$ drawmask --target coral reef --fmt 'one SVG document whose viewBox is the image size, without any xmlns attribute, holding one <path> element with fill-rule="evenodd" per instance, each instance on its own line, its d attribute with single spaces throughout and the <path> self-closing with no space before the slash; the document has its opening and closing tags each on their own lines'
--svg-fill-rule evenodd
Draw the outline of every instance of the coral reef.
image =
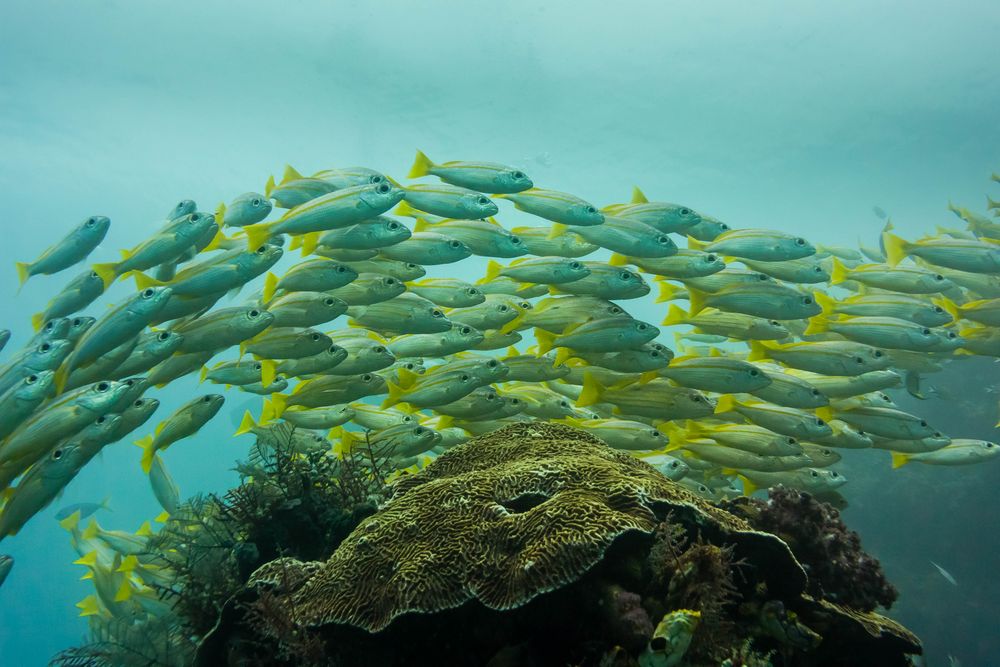
<svg viewBox="0 0 1000 667">
<path fill-rule="evenodd" d="M 746 519 L 759 529 L 777 535 L 788 544 L 796 558 L 804 567 L 809 577 L 807 592 L 811 595 L 861 611 L 871 611 L 880 606 L 889 609 L 899 594 L 887 580 L 877 559 L 862 550 L 859 534 L 848 529 L 840 517 L 839 511 L 828 504 L 818 501 L 807 493 L 784 487 L 770 489 L 768 500 L 742 499 L 723 505 Z"/>
<path fill-rule="evenodd" d="M 909 665 L 908 655 L 920 651 L 919 641 L 902 627 L 866 609 L 854 608 L 829 581 L 812 582 L 818 567 L 761 526 L 766 507 L 743 502 L 731 512 L 701 500 L 642 461 L 611 448 L 582 431 L 554 424 L 523 422 L 456 446 L 419 472 L 404 474 L 385 486 L 379 454 L 369 448 L 346 461 L 288 453 L 262 439 L 243 471 L 248 479 L 225 497 L 195 500 L 167 524 L 151 550 L 152 561 L 169 562 L 176 581 L 162 591 L 173 612 L 169 633 L 178 652 L 165 658 L 147 651 L 142 661 L 125 659 L 122 637 L 165 629 L 150 622 L 63 655 L 60 664 L 451 665 L 534 666 L 571 664 L 610 667 L 726 666 L 823 667 L 847 664 Z M 826 509 L 816 516 L 837 518 Z M 821 511 L 799 499 L 812 513 Z"/>
</svg>

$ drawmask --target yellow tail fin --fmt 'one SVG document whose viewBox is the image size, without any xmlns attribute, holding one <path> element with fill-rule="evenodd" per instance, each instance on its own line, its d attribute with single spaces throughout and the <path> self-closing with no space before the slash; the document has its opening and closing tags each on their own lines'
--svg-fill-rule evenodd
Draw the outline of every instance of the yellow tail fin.
<svg viewBox="0 0 1000 667">
<path fill-rule="evenodd" d="M 259 223 L 244 227 L 247 237 L 247 245 L 249 250 L 253 251 L 265 244 L 270 237 L 271 223 Z"/>
<path fill-rule="evenodd" d="M 145 521 L 135 533 L 138 536 L 142 536 L 147 537 L 153 535 L 152 527 L 149 521 Z"/>
<path fill-rule="evenodd" d="M 556 336 L 552 333 L 545 330 L 536 328 L 535 331 L 535 336 L 538 343 L 538 356 L 543 355 L 554 348 Z"/>
<path fill-rule="evenodd" d="M 16 267 L 18 275 L 19 282 L 19 286 L 23 286 L 26 281 L 30 278 L 30 263 L 24 262 L 16 262 Z"/>
<path fill-rule="evenodd" d="M 141 460 L 141 464 L 143 471 L 147 474 L 149 474 L 155 453 L 153 446 L 154 439 L 152 435 L 148 435 L 141 439 L 134 442 L 135 444 L 143 449 Z"/>
<path fill-rule="evenodd" d="M 734 397 L 730 394 L 724 394 L 718 399 L 715 411 L 715 414 L 720 414 L 728 412 L 733 412 L 738 404 Z"/>
<path fill-rule="evenodd" d="M 567 233 L 569 229 L 568 226 L 560 223 L 553 223 L 549 232 L 546 238 L 550 240 L 557 238 Z"/>
<path fill-rule="evenodd" d="M 35 332 L 39 331 L 44 324 L 45 320 L 44 317 L 44 313 L 37 313 L 32 316 L 32 325 Z"/>
<path fill-rule="evenodd" d="M 689 235 L 687 237 L 687 245 L 688 249 L 697 250 L 704 250 L 710 243 L 700 241 Z"/>
<path fill-rule="evenodd" d="M 753 483 L 750 479 L 743 475 L 737 475 L 740 480 L 742 484 L 743 490 L 743 495 L 749 497 L 760 488 Z"/>
<path fill-rule="evenodd" d="M 255 428 L 259 426 L 252 416 L 251 412 L 248 409 L 244 414 L 239 427 L 233 436 L 236 436 L 251 432 Z"/>
<path fill-rule="evenodd" d="M 598 403 L 607 389 L 589 372 L 584 372 L 584 382 L 582 391 L 575 404 L 578 407 L 586 407 Z"/>
<path fill-rule="evenodd" d="M 525 317 L 525 312 L 520 312 L 514 319 L 502 326 L 499 330 L 502 335 L 506 335 L 522 327 Z"/>
<path fill-rule="evenodd" d="M 499 277 L 504 267 L 498 262 L 492 259 L 488 261 L 485 277 L 486 282 L 492 281 Z"/>
<path fill-rule="evenodd" d="M 809 323 L 803 335 L 811 335 L 828 332 L 830 322 L 828 318 L 821 315 L 817 315 L 809 319 Z"/>
<path fill-rule="evenodd" d="M 824 292 L 816 291 L 814 293 L 814 298 L 816 302 L 822 309 L 824 316 L 829 316 L 835 314 L 835 310 L 838 302 Z"/>
<path fill-rule="evenodd" d="M 833 285 L 841 284 L 849 279 L 847 267 L 837 258 L 833 256 L 832 261 L 830 284 Z"/>
<path fill-rule="evenodd" d="M 896 469 L 908 463 L 910 458 L 907 454 L 899 452 L 891 452 L 892 462 L 892 468 Z"/>
<path fill-rule="evenodd" d="M 884 232 L 882 237 L 888 264 L 893 267 L 897 266 L 909 253 L 910 244 L 900 237 L 889 232 Z"/>
<path fill-rule="evenodd" d="M 427 220 L 422 217 L 416 217 L 413 228 L 413 232 L 422 232 L 427 231 L 433 226 Z"/>
<path fill-rule="evenodd" d="M 272 191 L 276 188 L 275 181 L 273 175 L 269 175 L 268 179 L 265 185 L 265 196 L 270 199 Z"/>
<path fill-rule="evenodd" d="M 667 326 L 684 324 L 687 319 L 687 314 L 675 304 L 671 304 L 668 308 L 668 313 L 660 325 Z"/>
<path fill-rule="evenodd" d="M 96 615 L 100 615 L 101 611 L 100 606 L 95 595 L 89 595 L 75 605 L 77 607 L 81 610 L 79 616 L 84 617 Z"/>
<path fill-rule="evenodd" d="M 269 359 L 261 360 L 261 381 L 264 387 L 268 387 L 275 381 L 277 374 L 277 362 Z"/>
<path fill-rule="evenodd" d="M 412 206 L 409 202 L 404 199 L 401 201 L 393 212 L 394 214 L 399 216 L 417 218 L 421 217 L 422 212 Z"/>
<path fill-rule="evenodd" d="M 132 589 L 128 578 L 124 578 L 121 585 L 118 590 L 114 599 L 115 602 L 123 602 L 129 600 L 132 595 Z"/>
<path fill-rule="evenodd" d="M 643 192 L 638 186 L 634 186 L 632 192 L 631 203 L 635 204 L 644 203 L 648 203 L 649 201 L 646 196 Z"/>
<path fill-rule="evenodd" d="M 412 179 L 428 175 L 434 164 L 423 152 L 418 149 L 416 152 L 415 160 L 407 176 L 407 177 Z"/>
<path fill-rule="evenodd" d="M 572 358 L 574 353 L 569 348 L 563 347 L 557 348 L 557 351 L 554 360 L 553 366 L 560 366 L 562 365 L 571 358 Z"/>
<path fill-rule="evenodd" d="M 286 395 L 279 393 L 273 393 L 271 396 L 271 402 L 273 410 L 274 418 L 278 418 L 283 414 L 287 407 L 287 402 L 288 398 Z"/>
<path fill-rule="evenodd" d="M 708 293 L 696 289 L 689 286 L 688 290 L 690 305 L 689 312 L 691 317 L 696 315 L 707 306 L 707 301 Z"/>
<path fill-rule="evenodd" d="M 92 265 L 92 269 L 101 279 L 106 290 L 118 277 L 117 268 L 118 265 L 114 263 L 100 263 Z"/>
<path fill-rule="evenodd" d="M 404 393 L 403 389 L 395 383 L 387 380 L 386 382 L 388 391 L 388 395 L 383 401 L 381 405 L 382 408 L 387 408 L 398 403 L 402 400 Z"/>
<path fill-rule="evenodd" d="M 219 249 L 222 243 L 229 240 L 229 238 L 225 236 L 220 225 L 212 239 L 202 250 L 202 252 L 210 252 Z"/>
<path fill-rule="evenodd" d="M 768 350 L 769 348 L 763 342 L 755 340 L 749 341 L 750 350 L 746 358 L 746 361 L 756 361 L 769 359 Z"/>
<path fill-rule="evenodd" d="M 225 213 L 227 209 L 225 203 L 220 203 L 216 209 L 214 214 L 216 222 L 221 228 L 225 223 L 224 221 L 225 217 Z"/>
<path fill-rule="evenodd" d="M 625 256 L 621 254 L 617 253 L 613 253 L 608 263 L 613 266 L 624 266 L 630 264 L 629 259 Z"/>
<path fill-rule="evenodd" d="M 301 251 L 301 256 L 305 257 L 314 253 L 318 245 L 321 234 L 320 232 L 313 232 L 303 236 Z"/>
<path fill-rule="evenodd" d="M 659 294 L 655 301 L 657 303 L 662 303 L 674 300 L 680 298 L 684 288 L 675 285 L 664 280 L 658 280 Z M 690 295 L 690 290 L 687 291 Z"/>
<path fill-rule="evenodd" d="M 266 425 L 274 421 L 275 417 L 275 408 L 273 402 L 266 398 L 263 402 L 262 413 L 259 421 L 259 425 L 262 426 Z"/>
<path fill-rule="evenodd" d="M 157 280 L 140 271 L 132 271 L 126 274 L 126 277 L 131 276 L 134 280 L 138 291 L 141 291 L 151 287 L 154 287 L 166 285 L 167 283 Z"/>
<path fill-rule="evenodd" d="M 278 277 L 272 272 L 268 272 L 265 278 L 262 298 L 265 304 L 269 303 L 273 298 L 277 288 L 278 282 Z"/>
<path fill-rule="evenodd" d="M 209 372 L 209 368 L 205 364 L 201 369 L 199 376 L 199 383 L 203 383 L 206 379 Z"/>
</svg>

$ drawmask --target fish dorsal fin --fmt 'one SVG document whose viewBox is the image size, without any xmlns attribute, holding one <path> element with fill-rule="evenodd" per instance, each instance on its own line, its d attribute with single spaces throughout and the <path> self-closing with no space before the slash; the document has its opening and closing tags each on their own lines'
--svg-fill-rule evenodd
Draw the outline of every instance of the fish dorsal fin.
<svg viewBox="0 0 1000 667">
<path fill-rule="evenodd" d="M 641 189 L 637 186 L 633 186 L 631 203 L 636 204 L 649 203 L 648 199 Z"/>
<path fill-rule="evenodd" d="M 295 169 L 290 165 L 286 165 L 282 178 L 280 185 L 284 185 L 292 181 L 298 180 L 302 180 L 304 177 Z"/>
</svg>

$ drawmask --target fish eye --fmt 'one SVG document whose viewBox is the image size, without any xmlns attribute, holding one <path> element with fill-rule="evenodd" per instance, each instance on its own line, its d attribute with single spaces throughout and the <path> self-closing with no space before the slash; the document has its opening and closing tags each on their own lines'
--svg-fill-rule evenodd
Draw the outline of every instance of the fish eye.
<svg viewBox="0 0 1000 667">
<path fill-rule="evenodd" d="M 95 390 L 100 393 L 106 392 L 110 389 L 111 385 L 107 382 L 100 382 L 95 386 Z"/>
<path fill-rule="evenodd" d="M 31 385 L 32 384 L 36 383 L 38 380 L 38 376 L 33 374 L 28 376 L 25 379 L 25 384 Z"/>
<path fill-rule="evenodd" d="M 139 398 L 134 401 L 132 405 L 135 407 L 141 407 L 145 404 L 145 399 L 141 398 Z"/>
<path fill-rule="evenodd" d="M 105 415 L 101 415 L 96 419 L 95 423 L 99 425 L 103 424 L 107 419 Z"/>
<path fill-rule="evenodd" d="M 951 340 L 958 338 L 958 335 L 953 332 L 947 332 L 947 337 Z"/>
<path fill-rule="evenodd" d="M 924 428 L 928 427 L 928 423 L 925 420 L 921 420 L 919 423 L 920 427 Z"/>
<path fill-rule="evenodd" d="M 54 460 L 58 460 L 62 458 L 63 454 L 63 450 L 61 449 L 57 449 L 52 452 L 52 459 Z"/>
<path fill-rule="evenodd" d="M 93 227 L 96 223 L 96 219 L 94 218 L 90 218 L 86 221 L 85 226 L 88 227 Z"/>
<path fill-rule="evenodd" d="M 72 327 L 77 327 L 82 326 L 85 321 L 83 318 L 75 318 L 74 319 L 71 324 Z"/>
<path fill-rule="evenodd" d="M 650 353 L 650 357 L 654 358 L 658 358 L 660 355 L 659 351 L 655 350 L 651 350 Z"/>
<path fill-rule="evenodd" d="M 986 448 L 992 448 L 994 445 L 994 443 L 990 442 L 985 442 L 984 444 Z"/>
<path fill-rule="evenodd" d="M 490 202 L 490 201 L 487 197 L 483 196 L 481 196 L 477 198 L 477 203 L 482 206 L 487 206 Z"/>
<path fill-rule="evenodd" d="M 921 330 L 921 334 L 925 336 L 929 335 L 931 334 L 931 330 L 928 328 L 924 328 Z"/>
<path fill-rule="evenodd" d="M 376 174 L 369 176 L 369 183 L 371 184 L 375 184 L 380 183 L 383 181 L 383 177 L 380 175 Z"/>
<path fill-rule="evenodd" d="M 760 374 L 758 370 L 756 369 L 751 369 L 748 374 L 752 377 L 756 377 Z"/>
<path fill-rule="evenodd" d="M 817 389 L 812 389 L 811 391 L 811 395 L 815 397 L 819 397 L 823 394 Z"/>
<path fill-rule="evenodd" d="M 826 424 L 822 419 L 818 418 L 815 421 L 817 426 L 821 426 L 820 427 L 827 425 Z"/>
<path fill-rule="evenodd" d="M 342 265 L 337 265 L 335 269 L 337 273 L 342 273 L 346 272 L 346 268 Z"/>
<path fill-rule="evenodd" d="M 55 320 L 50 320 L 45 324 L 44 328 L 46 333 L 51 332 L 55 325 Z"/>
<path fill-rule="evenodd" d="M 321 340 L 320 336 L 321 335 L 317 333 L 313 333 L 310 338 L 311 338 L 311 340 L 315 342 Z"/>
<path fill-rule="evenodd" d="M 389 192 L 391 188 L 387 183 L 379 183 L 376 188 L 376 192 L 380 194 L 385 194 Z"/>
<path fill-rule="evenodd" d="M 377 354 L 381 354 L 385 353 L 386 349 L 382 346 L 379 345 L 372 348 L 373 352 Z M 412 367 L 412 364 L 407 364 L 408 367 Z"/>
<path fill-rule="evenodd" d="M 937 314 L 940 314 L 944 312 L 943 308 L 942 308 L 938 306 L 934 306 L 933 308 L 933 312 Z"/>
<path fill-rule="evenodd" d="M 462 245 L 460 241 L 457 240 L 453 240 L 449 242 L 449 246 L 454 249 L 459 249 Z"/>
<path fill-rule="evenodd" d="M 485 400 L 490 401 L 490 400 L 494 400 L 498 397 L 494 394 L 492 393 L 488 393 L 486 394 L 485 395 Z"/>
<path fill-rule="evenodd" d="M 609 307 L 608 312 L 613 315 L 618 315 L 623 313 L 624 312 L 620 307 L 616 306 L 613 306 Z"/>
<path fill-rule="evenodd" d="M 669 244 L 671 243 L 670 238 L 664 235 L 661 235 L 657 237 L 657 243 L 660 244 Z"/>
<path fill-rule="evenodd" d="M 471 379 L 469 375 L 468 374 L 464 374 L 460 376 L 460 381 L 463 382 L 467 382 Z"/>
<path fill-rule="evenodd" d="M 332 354 L 336 354 L 340 348 L 336 345 L 332 345 L 328 350 L 328 353 Z"/>
<path fill-rule="evenodd" d="M 519 171 L 515 171 L 512 173 L 512 177 L 517 180 L 521 180 L 526 178 L 526 176 L 523 172 Z"/>
<path fill-rule="evenodd" d="M 256 309 L 252 309 L 248 312 L 248 316 L 252 319 L 255 319 L 261 315 L 260 311 Z"/>
<path fill-rule="evenodd" d="M 385 281 L 385 285 L 391 286 L 395 284 L 395 279 L 391 277 L 387 277 Z"/>
<path fill-rule="evenodd" d="M 718 259 L 716 255 L 712 254 L 708 254 L 705 259 L 709 263 L 715 263 Z"/>
<path fill-rule="evenodd" d="M 857 364 L 864 364 L 865 362 L 863 358 L 861 357 L 855 357 L 854 360 Z"/>
<path fill-rule="evenodd" d="M 498 312 L 502 313 L 506 313 L 509 309 L 507 305 L 505 304 L 500 304 L 498 307 Z"/>
<path fill-rule="evenodd" d="M 578 270 L 583 267 L 582 266 L 579 262 L 573 261 L 568 264 L 570 269 L 574 270 Z"/>
<path fill-rule="evenodd" d="M 943 281 L 944 279 L 944 277 L 940 274 L 935 274 L 934 276 L 934 280 L 937 281 Z"/>
<path fill-rule="evenodd" d="M 90 274 L 90 278 L 92 279 L 96 279 L 101 277 L 97 274 L 98 273 L 92 271 Z"/>
<path fill-rule="evenodd" d="M 163 342 L 169 339 L 171 336 L 170 332 L 164 331 L 158 334 L 156 338 L 157 341 Z"/>
<path fill-rule="evenodd" d="M 210 403 L 213 399 L 211 395 L 207 395 L 203 397 L 202 402 L 206 403 Z"/>
<path fill-rule="evenodd" d="M 670 467 L 675 469 L 679 467 L 680 463 L 679 461 L 673 461 L 670 463 Z"/>
<path fill-rule="evenodd" d="M 779 322 L 776 320 L 768 320 L 768 323 L 769 325 L 777 327 L 777 326 L 781 326 Z"/>
<path fill-rule="evenodd" d="M 443 318 L 444 316 L 443 312 L 437 309 L 434 309 L 431 311 L 432 317 L 437 318 Z"/>
<path fill-rule="evenodd" d="M 873 356 L 876 358 L 880 358 L 884 355 L 883 354 L 881 350 L 876 349 L 875 351 L 874 349 Z"/>
<path fill-rule="evenodd" d="M 258 198 L 254 198 L 251 202 L 251 203 L 253 207 L 257 207 L 261 205 L 261 200 Z"/>
<path fill-rule="evenodd" d="M 797 440 L 795 438 L 791 437 L 787 437 L 786 439 L 786 443 L 790 445 L 794 445 L 797 444 Z"/>
<path fill-rule="evenodd" d="M 466 294 L 473 296 L 477 295 L 479 292 L 479 290 L 473 287 L 471 287 L 466 290 Z"/>
<path fill-rule="evenodd" d="M 698 395 L 695 395 L 690 398 L 695 402 L 700 402 L 702 401 L 702 397 Z"/>
<path fill-rule="evenodd" d="M 803 303 L 806 305 L 810 305 L 814 302 L 813 301 L 811 297 L 807 296 L 803 298 Z"/>
<path fill-rule="evenodd" d="M 624 281 L 630 280 L 631 276 L 631 275 L 628 271 L 624 271 L 620 273 L 620 279 Z"/>
<path fill-rule="evenodd" d="M 262 369 L 262 364 L 259 362 L 255 362 L 253 365 L 253 370 L 258 371 Z"/>
<path fill-rule="evenodd" d="M 639 331 L 644 331 L 647 329 L 647 325 L 644 323 L 642 323 L 641 322 L 636 325 L 636 329 Z"/>
<path fill-rule="evenodd" d="M 800 238 L 796 238 L 794 242 L 798 246 L 805 246 L 806 242 L 804 239 Z"/>
<path fill-rule="evenodd" d="M 412 432 L 415 435 L 421 435 L 424 431 L 423 427 L 418 426 L 413 429 Z"/>
<path fill-rule="evenodd" d="M 189 217 L 189 221 L 192 222 L 196 222 L 201 219 L 201 217 L 199 213 L 191 213 Z"/>
<path fill-rule="evenodd" d="M 266 251 L 267 247 L 266 245 L 262 245 L 256 250 L 256 254 L 259 255 L 263 255 Z"/>
<path fill-rule="evenodd" d="M 40 346 L 39 350 L 44 353 L 50 351 L 52 346 L 48 343 L 44 343 Z"/>
<path fill-rule="evenodd" d="M 592 205 L 588 205 L 585 209 L 588 214 L 593 214 L 597 212 L 595 207 L 592 206 Z"/>
<path fill-rule="evenodd" d="M 390 221 L 387 225 L 387 227 L 390 231 L 394 231 L 399 228 L 399 224 L 398 223 L 394 221 Z"/>
<path fill-rule="evenodd" d="M 335 304 L 333 298 L 327 298 L 325 299 L 324 300 L 324 305 L 329 306 L 334 306 Z"/>
<path fill-rule="evenodd" d="M 460 334 L 466 335 L 470 334 L 472 330 L 471 327 L 466 326 L 462 326 L 459 330 Z"/>
<path fill-rule="evenodd" d="M 373 375 L 367 373 L 361 376 L 361 378 L 362 382 L 367 383 L 372 381 L 373 379 Z"/>
<path fill-rule="evenodd" d="M 488 364 L 486 364 L 488 368 L 495 368 L 497 365 L 497 361 L 492 359 L 491 360 L 486 363 Z"/>
<path fill-rule="evenodd" d="M 509 238 L 510 243 L 514 245 L 518 245 L 522 244 L 522 240 L 517 236 L 512 234 Z"/>
<path fill-rule="evenodd" d="M 814 478 L 818 478 L 819 477 L 819 473 L 817 471 L 813 470 L 814 471 L 810 471 L 810 475 Z"/>
<path fill-rule="evenodd" d="M 685 216 L 690 215 L 692 211 L 689 208 L 683 207 L 679 210 L 680 215 Z"/>
</svg>

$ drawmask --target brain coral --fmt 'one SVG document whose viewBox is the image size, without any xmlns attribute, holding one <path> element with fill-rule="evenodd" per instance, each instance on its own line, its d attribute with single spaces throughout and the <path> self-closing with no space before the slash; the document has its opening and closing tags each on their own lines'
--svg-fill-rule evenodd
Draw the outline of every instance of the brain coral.
<svg viewBox="0 0 1000 667">
<path fill-rule="evenodd" d="M 746 552 L 771 562 L 777 575 L 767 586 L 799 594 L 806 578 L 784 543 L 769 535 L 756 532 L 745 521 L 707 504 L 638 459 L 613 449 L 583 431 L 560 425 L 537 423 L 515 424 L 455 447 L 418 473 L 398 479 L 387 507 L 361 523 L 324 564 L 303 564 L 288 558 L 262 567 L 250 578 L 250 586 L 278 583 L 295 609 L 297 623 L 312 627 L 333 623 L 350 624 L 376 633 L 407 612 L 431 613 L 455 607 L 474 599 L 491 609 L 504 610 L 523 605 L 538 595 L 573 582 L 596 564 L 619 535 L 633 531 L 651 533 L 668 511 L 682 513 L 703 530 L 721 533 Z M 278 569 L 293 576 L 279 576 Z"/>
</svg>

